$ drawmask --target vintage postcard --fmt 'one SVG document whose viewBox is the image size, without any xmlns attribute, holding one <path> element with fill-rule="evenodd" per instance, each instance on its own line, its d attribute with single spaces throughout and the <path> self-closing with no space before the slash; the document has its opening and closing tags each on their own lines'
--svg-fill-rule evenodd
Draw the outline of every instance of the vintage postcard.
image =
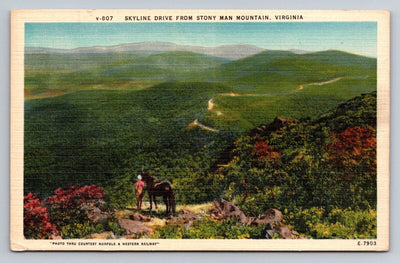
<svg viewBox="0 0 400 263">
<path fill-rule="evenodd" d="M 12 10 L 11 15 L 11 194 L 10 246 L 12 250 L 219 251 L 383 251 L 389 250 L 389 217 L 390 13 L 384 10 L 322 11 L 300 10 Z"/>
</svg>

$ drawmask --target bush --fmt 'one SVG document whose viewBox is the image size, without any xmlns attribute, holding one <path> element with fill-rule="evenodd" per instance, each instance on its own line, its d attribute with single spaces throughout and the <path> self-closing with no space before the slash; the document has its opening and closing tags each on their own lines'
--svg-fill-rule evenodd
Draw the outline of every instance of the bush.
<svg viewBox="0 0 400 263">
<path fill-rule="evenodd" d="M 93 233 L 94 229 L 91 223 L 87 221 L 82 223 L 78 223 L 74 222 L 63 226 L 60 231 L 61 236 L 65 239 L 72 238 L 81 238 L 89 235 Z"/>
<path fill-rule="evenodd" d="M 263 231 L 263 226 L 258 227 L 242 226 L 237 224 L 237 220 L 231 219 L 220 221 L 215 221 L 206 217 L 201 220 L 197 221 L 189 228 L 184 226 L 178 225 L 167 225 L 166 227 L 160 228 L 151 236 L 151 238 L 168 239 L 247 239 L 251 238 L 256 239 L 261 238 Z"/>
<path fill-rule="evenodd" d="M 96 231 L 94 223 L 88 217 L 90 210 L 103 204 L 103 198 L 104 196 L 102 188 L 92 185 L 87 185 L 82 187 L 78 187 L 72 184 L 69 188 L 64 190 L 60 188 L 55 191 L 55 195 L 48 197 L 45 202 L 49 210 L 49 214 L 51 215 L 52 221 L 60 231 L 61 236 L 64 238 L 80 238 Z"/>
<path fill-rule="evenodd" d="M 253 153 L 255 158 L 254 162 L 256 166 L 263 167 L 268 166 L 266 165 L 271 165 L 274 167 L 278 167 L 280 163 L 281 155 L 282 154 L 277 151 L 276 151 L 274 147 L 270 145 L 268 141 L 264 141 L 260 139 L 258 139 L 255 143 Z"/>
<path fill-rule="evenodd" d="M 109 220 L 105 225 L 105 230 L 107 231 L 111 231 L 113 232 L 115 236 L 120 236 L 124 234 L 126 234 L 126 230 L 122 228 L 121 227 L 118 223 L 113 220 Z"/>
<path fill-rule="evenodd" d="M 377 217 L 376 210 L 370 209 L 360 211 L 356 211 L 349 209 L 344 209 L 334 208 L 328 213 L 322 208 L 314 207 L 314 208 L 302 210 L 296 213 L 287 213 L 286 222 L 293 225 L 296 230 L 302 233 L 307 237 L 319 239 L 335 238 L 346 239 L 371 238 L 376 238 L 377 234 L 376 225 L 377 227 Z"/>
<path fill-rule="evenodd" d="M 94 185 L 88 185 L 81 187 L 72 185 L 67 189 L 60 188 L 55 191 L 55 195 L 51 196 L 44 201 L 42 206 L 40 200 L 31 193 L 24 197 L 24 233 L 26 238 L 38 239 L 51 238 L 59 234 L 63 238 L 81 238 L 89 235 L 93 233 L 101 233 L 105 231 L 111 231 L 117 236 L 125 234 L 125 230 L 121 228 L 114 218 L 100 210 L 104 205 L 104 196 L 103 189 Z"/>
<path fill-rule="evenodd" d="M 96 205 L 100 205 L 102 200 L 104 196 L 102 189 L 94 185 L 89 185 L 82 187 L 78 187 L 72 184 L 69 189 L 64 190 L 60 188 L 56 190 L 54 195 L 46 199 L 46 205 L 49 207 L 49 211 L 52 217 L 53 222 L 58 226 L 61 227 L 68 224 L 75 223 L 82 223 L 88 220 L 88 216 L 86 212 L 91 206 Z"/>
<path fill-rule="evenodd" d="M 31 239 L 48 239 L 54 236 L 59 235 L 55 225 L 50 222 L 50 218 L 48 214 L 47 208 L 41 205 L 40 199 L 36 197 L 33 193 L 30 193 L 24 197 L 24 237 Z"/>
</svg>

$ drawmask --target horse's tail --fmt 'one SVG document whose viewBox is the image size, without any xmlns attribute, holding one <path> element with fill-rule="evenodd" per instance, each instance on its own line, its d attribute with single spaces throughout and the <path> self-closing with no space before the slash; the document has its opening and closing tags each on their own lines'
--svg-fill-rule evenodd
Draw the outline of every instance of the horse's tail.
<svg viewBox="0 0 400 263">
<path fill-rule="evenodd" d="M 174 192 L 172 188 L 171 187 L 170 200 L 170 206 L 172 210 L 173 215 L 176 211 L 176 202 Z"/>
</svg>

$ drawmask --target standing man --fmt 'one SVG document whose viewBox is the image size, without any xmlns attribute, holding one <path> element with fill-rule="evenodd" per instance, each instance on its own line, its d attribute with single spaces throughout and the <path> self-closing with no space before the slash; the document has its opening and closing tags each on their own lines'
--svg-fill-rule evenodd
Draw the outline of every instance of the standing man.
<svg viewBox="0 0 400 263">
<path fill-rule="evenodd" d="M 144 183 L 140 174 L 138 176 L 138 180 L 136 184 L 135 185 L 135 192 L 137 203 L 137 210 L 141 210 L 143 195 L 144 197 Z"/>
</svg>

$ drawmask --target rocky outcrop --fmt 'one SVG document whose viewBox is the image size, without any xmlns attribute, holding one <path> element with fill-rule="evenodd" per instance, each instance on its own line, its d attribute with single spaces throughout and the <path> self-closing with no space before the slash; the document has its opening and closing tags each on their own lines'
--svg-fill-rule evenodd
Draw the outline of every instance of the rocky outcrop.
<svg viewBox="0 0 400 263">
<path fill-rule="evenodd" d="M 222 220 L 226 219 L 231 218 L 237 219 L 239 224 L 243 225 L 254 226 L 264 226 L 264 234 L 265 238 L 270 239 L 274 238 L 276 234 L 281 238 L 286 239 L 296 239 L 300 238 L 298 232 L 291 230 L 288 226 L 283 223 L 283 215 L 279 210 L 275 209 L 269 209 L 265 211 L 262 218 L 252 217 L 247 217 L 242 210 L 233 203 L 223 199 L 213 202 L 213 205 L 209 212 L 210 217 L 216 220 Z"/>
<path fill-rule="evenodd" d="M 153 232 L 153 231 L 150 227 L 146 226 L 143 222 L 129 219 L 120 219 L 118 222 L 120 226 L 120 227 L 124 229 L 128 235 L 131 234 L 141 235 L 145 234 L 149 234 Z"/>
<path fill-rule="evenodd" d="M 141 213 L 126 209 L 127 210 L 122 210 L 115 212 L 115 216 L 121 228 L 125 230 L 126 234 L 120 238 L 129 239 L 140 238 L 141 236 L 150 234 L 154 232 L 154 228 L 151 226 L 152 218 Z"/>
<path fill-rule="evenodd" d="M 84 238 L 87 239 L 115 239 L 115 236 L 113 232 L 111 231 L 107 231 L 105 232 L 99 233 L 95 233 L 90 235 Z"/>
<path fill-rule="evenodd" d="M 267 124 L 260 125 L 257 127 L 249 131 L 248 135 L 251 137 L 258 136 L 264 137 L 268 135 L 273 132 L 275 132 L 288 125 L 292 120 L 283 118 L 284 117 L 277 116 L 272 122 L 266 125 Z"/>
<path fill-rule="evenodd" d="M 258 226 L 264 224 L 277 225 L 281 224 L 283 220 L 283 216 L 281 212 L 279 210 L 275 209 L 271 208 L 273 209 L 267 209 L 264 213 L 263 218 L 251 217 L 248 218 L 248 222 L 247 224 L 251 226 Z"/>
<path fill-rule="evenodd" d="M 183 209 L 175 216 L 171 215 L 166 218 L 161 218 L 148 216 L 139 212 L 126 209 L 115 212 L 115 218 L 121 228 L 125 230 L 125 235 L 117 237 L 111 232 L 105 232 L 98 234 L 93 234 L 87 237 L 89 239 L 112 239 L 116 238 L 127 239 L 135 239 L 150 235 L 159 228 L 168 225 L 177 225 L 189 228 L 193 226 L 197 220 L 201 220 L 204 216 L 208 215 L 211 219 L 216 220 L 236 219 L 239 225 L 254 227 L 262 227 L 263 231 L 263 236 L 267 239 L 277 238 L 288 239 L 295 239 L 300 238 L 297 232 L 293 231 L 290 227 L 284 224 L 283 219 L 283 214 L 278 210 L 273 208 L 266 210 L 261 217 L 247 217 L 245 213 L 235 204 L 224 199 L 221 199 L 213 202 L 211 208 L 207 207 L 201 214 L 188 209 Z"/>
<path fill-rule="evenodd" d="M 200 216 L 194 212 L 187 209 L 182 209 L 180 214 L 178 216 L 172 217 L 167 221 L 167 224 L 173 224 L 182 225 L 186 227 L 189 227 L 193 225 L 194 221 L 200 218 Z"/>
<path fill-rule="evenodd" d="M 217 220 L 222 220 L 230 218 L 234 218 L 238 220 L 239 223 L 244 225 L 248 224 L 249 220 L 246 216 L 243 211 L 242 211 L 234 204 L 223 199 L 221 199 L 217 201 L 214 201 L 212 207 L 209 212 L 211 218 Z"/>
<path fill-rule="evenodd" d="M 130 219 L 132 220 L 144 222 L 149 222 L 151 221 L 151 217 L 149 216 L 147 216 L 137 212 L 138 213 L 134 213 L 134 214 L 129 216 Z"/>
<path fill-rule="evenodd" d="M 113 215 L 109 212 L 102 211 L 99 207 L 95 206 L 91 206 L 90 208 L 86 210 L 87 215 L 90 221 L 97 223 L 103 222 L 111 218 L 112 216 Z"/>
</svg>

